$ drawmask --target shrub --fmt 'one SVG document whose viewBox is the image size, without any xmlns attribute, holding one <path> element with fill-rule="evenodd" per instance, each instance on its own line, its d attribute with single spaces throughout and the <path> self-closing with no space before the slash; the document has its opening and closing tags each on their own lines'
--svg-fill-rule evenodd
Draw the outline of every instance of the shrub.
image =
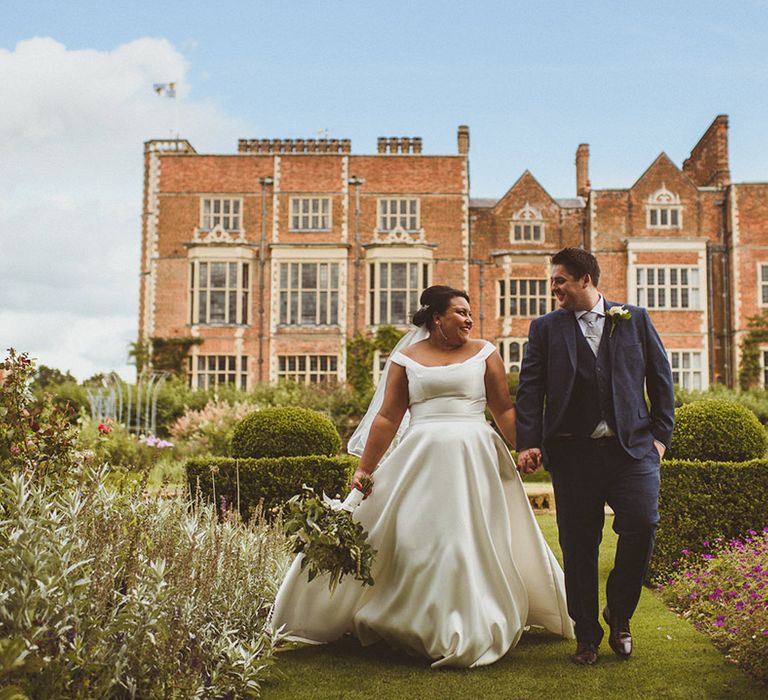
<svg viewBox="0 0 768 700">
<path fill-rule="evenodd" d="M 318 493 L 324 492 L 330 495 L 340 494 L 346 489 L 357 462 L 356 458 L 349 456 L 332 457 L 320 455 L 285 457 L 251 459 L 219 458 L 194 458 L 187 461 L 186 470 L 189 487 L 192 494 L 199 494 L 207 501 L 216 500 L 219 507 L 223 501 L 236 509 L 239 503 L 240 513 L 247 519 L 261 502 L 266 512 L 280 507 L 291 497 L 302 492 L 302 487 L 305 483 Z"/>
<path fill-rule="evenodd" d="M 80 419 L 77 445 L 80 450 L 93 453 L 93 459 L 98 464 L 108 463 L 112 469 L 143 472 L 148 470 L 162 459 L 171 459 L 173 450 L 158 446 L 151 437 L 142 439 L 130 433 L 124 425 L 117 423 L 108 423 L 108 432 L 101 432 L 98 426 L 103 424 L 86 417 Z"/>
<path fill-rule="evenodd" d="M 758 530 L 768 524 L 768 460 L 762 459 L 739 463 L 666 460 L 661 461 L 660 519 L 650 573 L 650 577 L 655 580 L 665 577 L 672 569 L 672 562 L 678 559 L 681 550 L 686 549 L 694 553 L 704 551 L 703 542 L 713 540 L 717 537 L 731 538 L 741 536 L 750 529 Z"/>
<path fill-rule="evenodd" d="M 730 389 L 721 384 L 712 384 L 705 390 L 687 390 L 675 385 L 675 405 L 679 406 L 698 401 L 710 399 L 721 399 L 737 403 L 751 410 L 764 425 L 768 425 L 768 390 L 755 388 L 748 391 L 741 391 Z"/>
<path fill-rule="evenodd" d="M 233 404 L 227 401 L 214 399 L 208 402 L 202 410 L 189 409 L 169 427 L 169 434 L 179 446 L 180 442 L 188 453 L 206 453 L 219 456 L 227 456 L 234 426 L 245 417 L 259 408 L 255 403 L 237 401 Z"/>
<path fill-rule="evenodd" d="M 675 410 L 675 422 L 669 458 L 739 462 L 764 457 L 768 442 L 765 429 L 754 414 L 746 408 L 733 402 L 716 399 L 700 401 L 684 405 Z"/>
<path fill-rule="evenodd" d="M 31 698 L 129 698 L 253 697 L 269 671 L 275 639 L 266 627 L 267 613 L 288 563 L 288 553 L 279 522 L 270 525 L 258 517 L 246 526 L 233 516 L 220 520 L 212 508 L 190 509 L 186 501 L 143 497 L 140 488 L 131 494 L 120 494 L 106 486 L 107 471 L 84 475 L 79 488 L 61 488 L 52 482 L 37 486 L 25 476 L 0 476 L 0 571 L 0 685 L 16 685 Z"/>
<path fill-rule="evenodd" d="M 702 555 L 692 555 L 687 549 L 681 550 L 676 569 L 669 579 L 658 587 L 665 602 L 694 623 L 696 627 L 713 639 L 714 643 L 745 670 L 763 682 L 768 682 L 768 578 L 768 527 L 761 534 L 751 530 L 744 539 L 716 542 Z"/>
<path fill-rule="evenodd" d="M 253 412 L 240 421 L 234 428 L 231 443 L 231 453 L 233 457 L 244 458 L 315 455 L 334 455 L 338 453 L 341 443 L 338 433 L 332 422 L 325 416 L 310 409 L 295 407 L 282 407 Z"/>
<path fill-rule="evenodd" d="M 76 439 L 75 430 L 71 423 L 72 412 L 69 406 L 59 407 L 48 393 L 36 398 L 31 389 L 31 381 L 34 374 L 34 366 L 27 353 L 18 353 L 11 347 L 8 357 L 0 365 L 4 377 L 0 385 L 0 463 L 1 471 L 24 471 L 42 480 L 52 477 L 62 481 L 67 479 L 76 461 L 74 447 Z"/>
</svg>

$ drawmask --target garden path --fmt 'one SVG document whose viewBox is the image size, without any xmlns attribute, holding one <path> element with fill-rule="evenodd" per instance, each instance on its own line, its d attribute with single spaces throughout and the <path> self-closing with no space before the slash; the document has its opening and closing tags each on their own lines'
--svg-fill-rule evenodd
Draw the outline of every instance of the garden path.
<svg viewBox="0 0 768 700">
<path fill-rule="evenodd" d="M 594 667 L 577 667 L 568 660 L 575 644 L 542 632 L 529 632 L 508 656 L 491 666 L 468 670 L 431 670 L 426 660 L 412 658 L 391 650 L 382 643 L 364 649 L 348 637 L 332 645 L 286 649 L 277 654 L 277 677 L 263 691 L 264 700 L 311 700 L 328 699 L 359 700 L 401 698 L 453 700 L 566 698 L 573 700 L 592 698 L 630 700 L 636 698 L 722 699 L 755 700 L 768 698 L 768 688 L 756 684 L 720 653 L 705 636 L 667 608 L 651 590 L 645 589 L 632 624 L 636 653 L 627 663 L 616 659 L 605 644 L 601 648 L 600 662 Z M 615 549 L 615 536 L 610 527 L 612 518 L 607 518 L 604 541 L 601 551 L 601 576 L 604 581 L 610 568 Z M 539 515 L 538 520 L 554 551 L 559 554 L 555 518 L 551 515 Z"/>
</svg>

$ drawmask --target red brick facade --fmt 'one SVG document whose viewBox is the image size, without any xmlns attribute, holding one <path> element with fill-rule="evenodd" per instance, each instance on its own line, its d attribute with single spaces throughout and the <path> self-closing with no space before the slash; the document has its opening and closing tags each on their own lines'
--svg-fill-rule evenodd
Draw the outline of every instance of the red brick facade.
<svg viewBox="0 0 768 700">
<path fill-rule="evenodd" d="M 381 323 L 403 325 L 424 285 L 440 282 L 469 290 L 479 335 L 497 342 L 510 370 L 518 366 L 531 318 L 553 307 L 548 289 L 549 256 L 563 246 L 583 246 L 597 255 L 602 269 L 601 288 L 607 298 L 647 306 L 670 354 L 677 382 L 695 388 L 717 381 L 733 384 L 738 373 L 738 345 L 750 317 L 768 305 L 768 184 L 735 184 L 730 182 L 726 116 L 718 116 L 680 169 L 662 152 L 629 189 L 592 190 L 588 174 L 589 146 L 581 143 L 576 154 L 577 197 L 556 199 L 526 170 L 500 200 L 469 199 L 469 130 L 459 126 L 457 155 L 424 155 L 420 138 L 380 139 L 375 155 L 354 155 L 347 140 L 242 140 L 237 155 L 200 155 L 185 141 L 151 141 L 146 144 L 140 316 L 140 340 L 158 336 L 197 336 L 204 341 L 192 349 L 191 376 L 196 384 L 233 380 L 245 385 L 287 377 L 305 381 L 346 377 L 345 339 L 356 332 L 371 332 Z"/>
</svg>

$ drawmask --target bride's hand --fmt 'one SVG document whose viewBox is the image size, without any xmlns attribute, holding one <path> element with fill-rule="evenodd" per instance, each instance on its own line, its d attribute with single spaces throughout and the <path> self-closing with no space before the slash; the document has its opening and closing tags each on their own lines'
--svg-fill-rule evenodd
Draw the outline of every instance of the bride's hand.
<svg viewBox="0 0 768 700">
<path fill-rule="evenodd" d="M 354 474 L 351 481 L 351 489 L 357 489 L 364 493 L 364 497 L 368 497 L 372 491 L 373 475 L 361 469 L 357 469 Z"/>
</svg>

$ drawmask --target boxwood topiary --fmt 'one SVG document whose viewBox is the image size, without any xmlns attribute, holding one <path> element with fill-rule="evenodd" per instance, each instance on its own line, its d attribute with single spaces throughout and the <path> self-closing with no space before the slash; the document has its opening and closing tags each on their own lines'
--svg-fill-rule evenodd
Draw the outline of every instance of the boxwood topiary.
<svg viewBox="0 0 768 700">
<path fill-rule="evenodd" d="M 768 460 L 762 459 L 738 463 L 665 459 L 661 463 L 661 485 L 659 497 L 660 518 L 649 578 L 656 581 L 666 579 L 684 549 L 694 553 L 708 551 L 707 542 L 713 542 L 718 536 L 728 539 L 744 535 L 750 528 L 758 531 L 768 525 Z"/>
<path fill-rule="evenodd" d="M 287 456 L 324 455 L 331 456 L 339 452 L 341 445 L 339 434 L 331 420 L 319 412 L 299 407 L 277 407 L 254 412 L 244 417 L 234 428 L 230 447 L 231 455 L 238 458 L 253 458 Z"/>
<path fill-rule="evenodd" d="M 261 502 L 266 512 L 281 505 L 294 495 L 301 493 L 303 484 L 313 487 L 317 493 L 325 492 L 330 496 L 345 495 L 352 474 L 358 462 L 357 458 L 350 456 L 337 456 L 312 455 L 253 459 L 240 459 L 220 457 L 200 457 L 186 460 L 186 473 L 189 486 L 193 498 L 199 494 L 206 501 L 216 500 L 216 506 L 222 508 L 222 499 L 228 509 L 236 509 L 239 501 L 240 513 L 247 519 Z"/>
<path fill-rule="evenodd" d="M 716 399 L 693 402 L 679 407 L 675 413 L 675 423 L 669 457 L 674 459 L 709 460 L 728 462 L 738 462 L 765 457 L 768 442 L 765 429 L 754 414 L 746 408 L 733 402 Z"/>
</svg>

